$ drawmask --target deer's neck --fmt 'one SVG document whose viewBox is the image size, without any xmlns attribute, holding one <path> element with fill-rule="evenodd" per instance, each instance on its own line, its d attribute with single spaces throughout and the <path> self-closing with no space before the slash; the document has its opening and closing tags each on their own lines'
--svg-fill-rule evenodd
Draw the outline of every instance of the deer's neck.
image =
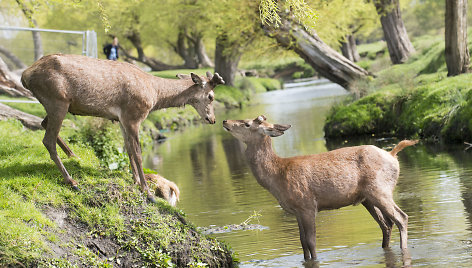
<svg viewBox="0 0 472 268">
<path fill-rule="evenodd" d="M 192 80 L 186 79 L 177 80 L 165 79 L 160 78 L 156 77 L 154 81 L 153 88 L 155 92 L 155 104 L 153 110 L 172 107 L 180 107 L 185 105 L 189 103 L 192 99 L 195 88 L 192 88 L 194 84 Z"/>
<path fill-rule="evenodd" d="M 247 148 L 245 153 L 253 173 L 260 184 L 271 192 L 277 187 L 278 179 L 281 175 L 282 163 L 282 158 L 276 155 L 272 148 L 272 143 L 270 137 L 264 137 L 262 141 L 259 141 L 247 144 Z"/>
</svg>

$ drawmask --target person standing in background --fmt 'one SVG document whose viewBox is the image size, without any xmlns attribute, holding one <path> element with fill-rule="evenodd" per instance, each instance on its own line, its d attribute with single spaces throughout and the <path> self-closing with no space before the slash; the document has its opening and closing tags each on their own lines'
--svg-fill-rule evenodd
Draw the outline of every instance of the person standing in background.
<svg viewBox="0 0 472 268">
<path fill-rule="evenodd" d="M 103 49 L 103 51 L 108 59 L 111 60 L 117 60 L 119 57 L 119 52 L 118 54 L 119 49 L 118 44 L 118 39 L 115 35 L 113 38 L 113 43 L 111 44 L 106 45 Z"/>
</svg>

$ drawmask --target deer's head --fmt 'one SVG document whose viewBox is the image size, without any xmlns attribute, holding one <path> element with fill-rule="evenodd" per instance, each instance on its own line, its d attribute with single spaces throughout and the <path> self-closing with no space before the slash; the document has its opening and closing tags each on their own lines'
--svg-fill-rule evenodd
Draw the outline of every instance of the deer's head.
<svg viewBox="0 0 472 268">
<path fill-rule="evenodd" d="M 266 117 L 263 115 L 261 115 L 256 118 L 252 120 L 251 119 L 241 120 L 224 120 L 223 125 L 224 129 L 228 131 L 236 138 L 246 143 L 259 140 L 267 136 L 272 137 L 276 137 L 284 134 L 284 132 L 292 126 L 288 125 L 273 124 L 266 122 Z"/>
<path fill-rule="evenodd" d="M 217 85 L 226 83 L 217 72 L 214 76 L 210 72 L 206 72 L 207 77 L 201 77 L 193 73 L 188 77 L 188 75 L 177 75 L 180 79 L 191 78 L 195 85 L 196 89 L 192 89 L 192 95 L 189 99 L 187 103 L 193 106 L 201 117 L 203 119 L 208 123 L 213 124 L 216 122 L 215 118 L 214 109 L 212 103 L 214 99 L 214 89 Z"/>
</svg>

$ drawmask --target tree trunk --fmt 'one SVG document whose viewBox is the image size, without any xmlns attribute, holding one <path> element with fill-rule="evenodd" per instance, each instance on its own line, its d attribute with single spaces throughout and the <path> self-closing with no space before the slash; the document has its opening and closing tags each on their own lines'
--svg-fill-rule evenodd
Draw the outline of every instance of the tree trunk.
<svg viewBox="0 0 472 268">
<path fill-rule="evenodd" d="M 1 46 L 0 47 L 0 54 L 4 55 L 14 66 L 11 66 L 10 68 L 11 70 L 16 69 L 23 69 L 27 67 L 22 61 L 7 49 Z"/>
<path fill-rule="evenodd" d="M 237 72 L 237 67 L 240 59 L 242 55 L 241 49 L 239 43 L 233 42 L 228 42 L 226 34 L 221 34 L 216 38 L 215 57 L 215 72 L 221 75 L 224 81 L 225 81 L 225 85 L 234 86 L 234 82 L 235 76 Z"/>
<path fill-rule="evenodd" d="M 184 66 L 189 69 L 194 69 L 198 68 L 198 56 L 197 58 L 194 42 L 187 34 L 186 29 L 180 29 L 179 32 L 176 45 L 173 45 L 175 51 L 184 61 Z"/>
<path fill-rule="evenodd" d="M 32 31 L 33 40 L 34 44 L 34 57 L 35 61 L 39 59 L 43 56 L 43 52 L 42 41 L 40 32 L 36 31 Z M 34 21 L 35 25 L 37 24 Z"/>
<path fill-rule="evenodd" d="M 30 129 L 35 130 L 42 129 L 41 123 L 43 119 L 33 115 L 17 110 L 9 106 L 0 103 L 0 120 L 3 120 L 11 118 L 17 119 L 26 127 Z"/>
<path fill-rule="evenodd" d="M 467 45 L 467 0 L 446 0 L 445 30 L 445 55 L 448 72 L 448 76 L 453 76 L 468 72 L 469 70 L 469 53 Z"/>
<path fill-rule="evenodd" d="M 168 43 L 173 47 L 175 52 L 184 60 L 184 66 L 189 69 L 192 69 L 202 67 L 214 67 L 213 63 L 208 56 L 206 52 L 205 47 L 203 43 L 203 32 L 193 32 L 189 35 L 186 28 L 181 28 L 179 32 L 176 44 Z"/>
<path fill-rule="evenodd" d="M 200 39 L 197 39 L 196 47 L 196 51 L 198 58 L 201 67 L 214 67 L 214 64 L 206 52 L 206 50 L 203 42 L 203 38 L 198 38 Z"/>
<path fill-rule="evenodd" d="M 405 62 L 409 57 L 411 53 L 415 51 L 413 46 L 409 39 L 407 32 L 402 20 L 401 15 L 399 0 L 374 0 L 374 2 L 377 12 L 381 17 L 380 19 L 382 27 L 392 63 L 395 64 L 399 64 Z"/>
<path fill-rule="evenodd" d="M 309 33 L 304 27 L 297 23 L 284 19 L 280 27 L 276 29 L 264 25 L 264 29 L 269 35 L 277 40 L 279 44 L 287 48 L 292 49 L 316 70 L 319 74 L 333 82 L 338 84 L 346 88 L 349 88 L 350 83 L 358 79 L 369 76 L 368 72 L 340 54 L 326 44 L 314 33 Z"/>
<path fill-rule="evenodd" d="M 346 36 L 346 41 L 343 41 L 341 44 L 341 51 L 344 57 L 345 57 L 351 61 L 355 62 L 359 61 L 360 57 L 359 53 L 358 53 L 356 44 L 354 36 L 352 34 Z"/>
</svg>

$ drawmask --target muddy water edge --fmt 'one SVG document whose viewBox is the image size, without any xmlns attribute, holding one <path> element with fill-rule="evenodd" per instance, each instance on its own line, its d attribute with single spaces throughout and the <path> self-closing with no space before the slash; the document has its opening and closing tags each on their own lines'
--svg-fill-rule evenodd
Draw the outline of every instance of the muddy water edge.
<svg viewBox="0 0 472 268">
<path fill-rule="evenodd" d="M 237 253 L 241 262 L 240 267 L 300 267 L 304 265 L 296 218 L 281 209 L 274 197 L 257 183 L 250 170 L 243 154 L 246 147 L 222 129 L 221 121 L 225 119 L 245 119 L 264 114 L 269 122 L 293 125 L 284 135 L 273 139 L 274 149 L 282 157 L 306 154 L 316 154 L 341 147 L 365 144 L 371 144 L 387 149 L 399 141 L 393 137 L 372 137 L 354 140 L 326 141 L 323 136 L 324 117 L 332 105 L 346 97 L 346 92 L 339 86 L 321 81 L 310 81 L 287 85 L 285 90 L 268 92 L 258 95 L 251 105 L 240 110 L 222 111 L 217 114 L 217 124 L 196 126 L 170 135 L 168 140 L 154 147 L 153 151 L 145 157 L 145 167 L 153 169 L 179 186 L 182 199 L 178 205 L 197 226 L 209 227 L 215 237 L 230 244 Z M 469 267 L 472 262 L 472 149 L 466 152 L 462 145 L 448 146 L 418 144 L 399 153 L 401 172 L 395 193 L 395 201 L 409 216 L 409 256 L 400 252 L 398 228 L 393 230 L 391 249 L 385 250 L 381 248 L 381 230 L 363 206 L 352 206 L 337 210 L 319 212 L 317 219 L 317 245 L 318 261 L 304 266 L 359 267 L 399 267 L 410 262 L 414 266 L 442 267 L 446 266 Z M 231 225 L 241 226 L 242 223 L 252 224 L 250 230 L 235 230 Z"/>
</svg>

